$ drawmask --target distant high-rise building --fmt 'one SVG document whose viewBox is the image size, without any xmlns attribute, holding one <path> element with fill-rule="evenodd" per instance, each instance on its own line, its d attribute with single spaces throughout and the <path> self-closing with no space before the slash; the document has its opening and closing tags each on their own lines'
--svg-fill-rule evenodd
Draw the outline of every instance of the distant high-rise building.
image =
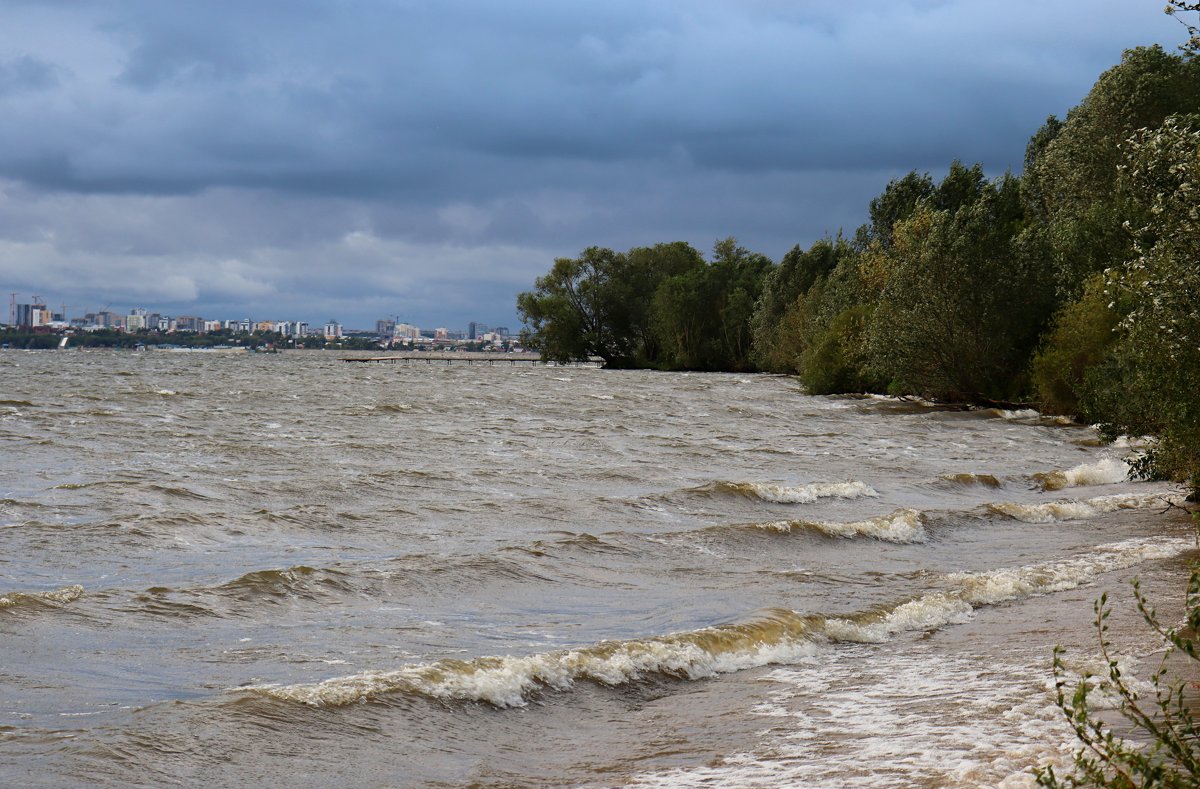
<svg viewBox="0 0 1200 789">
<path fill-rule="evenodd" d="M 205 331 L 205 322 L 202 318 L 195 316 L 180 316 L 175 319 L 176 330 L 180 331 L 197 332 L 197 333 Z"/>
<path fill-rule="evenodd" d="M 376 320 L 376 334 L 381 338 L 388 338 L 394 336 L 397 321 L 389 319 Z"/>
<path fill-rule="evenodd" d="M 50 324 L 52 317 L 50 310 L 42 303 L 34 303 L 30 304 L 16 304 L 15 309 L 15 325 L 19 328 L 31 329 Z"/>
<path fill-rule="evenodd" d="M 343 327 L 336 321 L 331 319 L 324 325 L 324 335 L 326 339 L 335 339 L 343 337 Z"/>
</svg>

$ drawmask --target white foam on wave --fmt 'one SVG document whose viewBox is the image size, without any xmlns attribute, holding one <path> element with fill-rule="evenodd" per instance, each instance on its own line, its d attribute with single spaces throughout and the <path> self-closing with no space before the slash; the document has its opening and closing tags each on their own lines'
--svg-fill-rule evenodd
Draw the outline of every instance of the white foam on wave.
<svg viewBox="0 0 1200 789">
<path fill-rule="evenodd" d="M 84 588 L 80 585 L 72 585 L 51 591 L 36 593 L 12 592 L 0 597 L 0 609 L 14 607 L 26 602 L 47 602 L 61 604 L 70 603 L 84 596 Z"/>
<path fill-rule="evenodd" d="M 1047 473 L 1035 474 L 1034 478 L 1044 490 L 1060 490 L 1065 488 L 1113 484 L 1127 481 L 1130 470 L 1129 463 L 1121 459 L 1108 457 L 1091 463 L 1085 463 L 1064 471 L 1055 471 Z"/>
<path fill-rule="evenodd" d="M 1181 504 L 1185 497 L 1179 494 L 1160 493 L 1156 494 L 1140 494 L 1134 493 L 1096 497 L 1084 500 L 1063 500 L 1038 504 L 1028 504 L 1012 502 L 993 503 L 986 506 L 989 510 L 1026 523 L 1047 523 L 1062 521 L 1089 519 L 1120 510 L 1158 508 Z"/>
<path fill-rule="evenodd" d="M 777 688 L 752 711 L 771 720 L 758 746 L 705 765 L 636 775 L 627 786 L 681 787 L 701 785 L 874 787 L 884 785 L 1035 787 L 1032 766 L 1051 765 L 1061 774 L 1068 772 L 1078 743 L 1067 720 L 1054 704 L 1055 686 L 1046 666 L 1048 647 L 1016 644 L 1000 658 L 951 655 L 915 640 L 901 650 L 849 652 L 846 660 L 822 660 L 819 669 L 780 666 L 761 678 Z M 824 630 L 831 640 L 883 643 L 899 632 L 929 629 L 969 619 L 978 607 L 1087 585 L 1100 574 L 1189 552 L 1192 540 L 1160 537 L 1132 539 L 1100 546 L 1094 552 L 1067 559 L 981 573 L 948 575 L 950 587 L 874 613 L 827 620 Z M 1150 692 L 1146 683 L 1133 678 L 1134 658 L 1118 657 L 1123 676 L 1143 693 Z M 1107 663 L 1094 660 L 1067 667 L 1107 675 Z M 1091 698 L 1099 708 L 1109 699 L 1101 682 Z"/>
<path fill-rule="evenodd" d="M 819 671 L 788 667 L 775 668 L 760 679 L 771 688 L 767 697 L 754 711 L 769 723 L 756 746 L 705 764 L 637 775 L 624 785 L 639 787 L 734 786 L 743 787 L 809 786 L 849 787 L 908 786 L 1034 787 L 1032 765 L 1052 764 L 1060 774 L 1069 767 L 1075 740 L 1069 723 L 1053 704 L 1053 689 L 1047 690 L 1031 664 L 1045 656 L 1022 654 L 1004 663 L 952 656 L 916 646 L 911 650 L 887 655 L 886 659 L 823 663 Z"/>
<path fill-rule="evenodd" d="M 718 483 L 716 489 L 755 497 L 772 503 L 801 504 L 813 503 L 823 498 L 850 498 L 875 497 L 879 495 L 873 488 L 861 481 L 853 480 L 845 482 L 816 483 L 800 486 L 789 486 L 751 482 L 729 483 Z"/>
<path fill-rule="evenodd" d="M 1092 581 L 1099 574 L 1181 554 L 1193 547 L 1190 540 L 1175 538 L 1139 538 L 1103 546 L 1093 553 L 1069 559 L 979 573 L 947 575 L 947 587 L 885 608 L 847 616 L 825 617 L 778 609 L 749 622 L 643 639 L 602 642 L 590 647 L 520 656 L 487 657 L 409 665 L 393 671 L 370 671 L 309 684 L 256 686 L 241 689 L 274 698 L 314 706 L 340 706 L 397 693 L 410 693 L 446 701 L 483 701 L 502 708 L 525 706 L 532 694 L 545 689 L 566 690 L 583 679 L 614 687 L 654 674 L 692 680 L 768 665 L 796 663 L 817 653 L 822 642 L 882 643 L 900 633 L 927 630 L 969 621 L 977 607 L 1074 588 Z"/>
<path fill-rule="evenodd" d="M 953 593 L 938 592 L 921 596 L 882 612 L 845 618 L 832 618 L 826 621 L 824 632 L 833 641 L 865 643 L 883 643 L 898 633 L 910 631 L 935 629 L 950 624 L 958 624 L 969 621 L 974 612 L 974 607 Z"/>
<path fill-rule="evenodd" d="M 1043 414 L 1033 409 L 1028 408 L 1022 409 L 998 409 L 987 409 L 1005 420 L 1029 423 L 1048 424 L 1063 426 L 1068 426 L 1077 424 L 1074 419 L 1068 416 Z"/>
<path fill-rule="evenodd" d="M 1034 409 L 1027 408 L 1025 409 L 1015 409 L 1011 410 L 1005 409 L 997 409 L 997 413 L 1004 419 L 1011 420 L 1020 420 L 1037 419 L 1042 416 L 1039 412 Z"/>
<path fill-rule="evenodd" d="M 843 538 L 869 537 L 887 542 L 906 544 L 924 542 L 927 538 L 920 511 L 913 509 L 899 509 L 887 515 L 854 522 L 840 522 L 793 520 L 777 521 L 752 524 L 756 528 L 787 533 L 808 530 L 832 537 Z"/>
<path fill-rule="evenodd" d="M 825 623 L 824 632 L 832 640 L 880 644 L 900 632 L 926 630 L 968 621 L 978 607 L 1072 589 L 1090 583 L 1100 574 L 1135 566 L 1145 561 L 1174 557 L 1194 547 L 1191 541 L 1179 538 L 1139 538 L 1103 546 L 1096 552 L 1068 559 L 978 573 L 957 573 L 946 576 L 950 589 L 929 593 L 884 610 L 840 618 L 831 618 Z"/>
<path fill-rule="evenodd" d="M 989 605 L 1029 596 L 1067 590 L 1089 583 L 1098 575 L 1135 566 L 1146 561 L 1178 556 L 1194 547 L 1193 541 L 1180 538 L 1137 538 L 1102 546 L 1097 552 L 1064 560 L 1041 563 L 1013 569 L 1000 569 L 983 573 L 955 574 L 948 577 L 951 582 L 958 584 L 962 598 L 973 605 Z"/>
<path fill-rule="evenodd" d="M 340 706 L 399 692 L 413 693 L 445 701 L 483 701 L 502 708 L 525 706 L 530 695 L 542 689 L 566 690 L 582 679 L 614 687 L 653 673 L 693 680 L 770 664 L 795 662 L 814 653 L 816 646 L 807 635 L 809 620 L 792 612 L 779 611 L 759 621 L 737 625 L 729 625 L 655 638 L 604 642 L 591 647 L 523 656 L 485 657 L 466 661 L 450 660 L 414 665 L 388 672 L 367 672 L 311 684 L 255 686 L 243 689 L 275 698 L 315 706 Z"/>
</svg>

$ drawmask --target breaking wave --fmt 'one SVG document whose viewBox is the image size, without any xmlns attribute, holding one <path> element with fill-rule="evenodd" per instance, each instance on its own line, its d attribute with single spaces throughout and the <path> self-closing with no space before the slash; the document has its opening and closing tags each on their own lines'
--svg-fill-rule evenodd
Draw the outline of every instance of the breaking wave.
<svg viewBox="0 0 1200 789">
<path fill-rule="evenodd" d="M 1060 490 L 1065 488 L 1119 483 L 1128 479 L 1130 466 L 1126 461 L 1114 458 L 1105 458 L 1093 463 L 1082 464 L 1068 470 L 1034 474 L 1033 478 L 1043 490 L 1051 491 Z"/>
<path fill-rule="evenodd" d="M 746 623 L 732 624 L 654 638 L 604 642 L 590 647 L 517 657 L 483 657 L 470 660 L 443 660 L 435 663 L 414 665 L 388 672 L 367 672 L 311 684 L 254 686 L 245 690 L 277 699 L 317 706 L 341 706 L 396 693 L 409 693 L 445 701 L 483 701 L 502 708 L 524 706 L 531 694 L 547 689 L 566 690 L 583 679 L 614 687 L 652 674 L 690 680 L 769 664 L 793 662 L 814 652 L 810 629 L 819 620 L 779 608 Z"/>
<path fill-rule="evenodd" d="M 982 486 L 994 488 L 1002 487 L 1002 483 L 996 476 L 989 474 L 965 473 L 957 473 L 944 475 L 938 478 L 943 482 L 961 486 Z"/>
<path fill-rule="evenodd" d="M 84 588 L 79 585 L 72 585 L 55 590 L 37 593 L 11 592 L 0 597 L 0 610 L 12 609 L 30 605 L 63 605 L 74 601 L 84 596 Z"/>
<path fill-rule="evenodd" d="M 832 640 L 873 643 L 883 642 L 898 632 L 929 629 L 967 621 L 978 607 L 1073 589 L 1091 582 L 1097 575 L 1135 566 L 1145 561 L 1175 557 L 1193 548 L 1193 542 L 1182 538 L 1138 538 L 1102 546 L 1097 552 L 1068 559 L 977 573 L 957 573 L 947 576 L 948 589 L 929 593 L 889 608 L 849 617 L 828 619 L 824 633 Z"/>
<path fill-rule="evenodd" d="M 254 686 L 238 689 L 266 697 L 318 707 L 349 705 L 402 692 L 443 701 L 482 701 L 501 708 L 525 706 L 532 695 L 545 690 L 568 690 L 581 680 L 613 687 L 654 675 L 691 680 L 772 664 L 793 663 L 816 655 L 824 642 L 882 643 L 900 633 L 934 629 L 968 621 L 978 607 L 1075 588 L 1090 582 L 1100 574 L 1182 554 L 1192 548 L 1192 541 L 1179 538 L 1139 538 L 1103 546 L 1097 552 L 1068 559 L 979 573 L 958 573 L 945 577 L 947 587 L 889 606 L 846 616 L 825 616 L 773 608 L 752 620 L 652 638 L 604 642 L 588 647 L 522 656 L 485 657 L 411 665 L 392 671 L 371 671 L 308 684 Z"/>
<path fill-rule="evenodd" d="M 751 524 L 752 528 L 770 531 L 789 533 L 808 531 L 839 538 L 869 537 L 888 542 L 899 543 L 912 543 L 923 542 L 928 538 L 923 526 L 924 517 L 920 511 L 913 509 L 899 509 L 890 514 L 853 522 L 839 522 L 788 520 Z"/>
<path fill-rule="evenodd" d="M 1091 498 L 1084 500 L 1063 500 L 1038 504 L 1026 504 L 1009 502 L 988 504 L 987 508 L 993 512 L 1027 523 L 1047 523 L 1062 521 L 1088 519 L 1120 510 L 1163 507 L 1184 502 L 1184 496 L 1176 494 L 1121 494 Z"/>
<path fill-rule="evenodd" d="M 877 497 L 879 494 L 867 484 L 860 481 L 853 480 L 845 482 L 823 483 L 813 483 L 801 486 L 788 486 L 750 482 L 717 482 L 695 489 L 701 492 L 715 494 L 738 495 L 774 503 L 796 504 L 801 503 L 812 503 L 822 498 L 846 498 Z"/>
</svg>

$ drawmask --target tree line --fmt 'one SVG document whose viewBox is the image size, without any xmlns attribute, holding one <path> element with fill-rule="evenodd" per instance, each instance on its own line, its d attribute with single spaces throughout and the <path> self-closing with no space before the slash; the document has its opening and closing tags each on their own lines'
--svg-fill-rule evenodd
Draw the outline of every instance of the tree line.
<svg viewBox="0 0 1200 789">
<path fill-rule="evenodd" d="M 1022 174 L 987 178 L 981 166 L 953 161 L 941 180 L 914 171 L 890 182 L 868 206 L 868 221 L 850 236 L 843 233 L 789 251 L 778 263 L 727 238 L 716 243 L 709 259 L 684 241 L 618 251 L 591 246 L 575 258 L 562 258 L 517 301 L 527 344 L 561 363 L 599 356 L 608 367 L 771 372 L 796 375 L 810 393 L 874 392 L 966 403 L 1034 403 L 1046 412 L 1072 415 L 1101 425 L 1108 433 L 1155 434 L 1160 440 L 1144 470 L 1172 478 L 1200 480 L 1200 60 L 1191 49 L 1177 55 L 1156 46 L 1131 49 L 1062 120 L 1051 116 L 1028 142 Z"/>
</svg>

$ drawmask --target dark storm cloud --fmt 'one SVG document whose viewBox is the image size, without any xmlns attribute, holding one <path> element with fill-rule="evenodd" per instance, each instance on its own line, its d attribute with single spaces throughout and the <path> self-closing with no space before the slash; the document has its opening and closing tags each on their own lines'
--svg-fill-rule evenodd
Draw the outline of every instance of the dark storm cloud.
<svg viewBox="0 0 1200 789">
<path fill-rule="evenodd" d="M 53 87 L 58 83 L 55 66 L 28 55 L 22 55 L 0 63 L 0 96 L 21 92 L 43 90 Z"/>
<path fill-rule="evenodd" d="M 809 170 L 836 167 L 901 167 L 947 157 L 1013 162 L 1011 138 L 1067 99 L 1061 81 L 1078 90 L 1074 73 L 1048 79 L 1036 43 L 1023 50 L 995 20 L 1019 15 L 1019 7 L 963 3 L 878 5 L 853 12 L 798 15 L 784 4 L 698 3 L 641 5 L 611 3 L 592 8 L 560 3 L 226 3 L 176 4 L 145 2 L 71 10 L 91 20 L 93 36 L 110 48 L 107 57 L 61 64 L 71 76 L 59 91 L 76 102 L 15 101 L 0 163 L 5 175 L 52 188 L 105 191 L 191 192 L 212 186 L 253 186 L 316 193 L 409 193 L 456 181 L 455 157 L 495 159 L 512 167 L 505 180 L 523 183 L 522 161 L 632 161 L 685 155 L 699 167 Z M 1031 25 L 1063 15 L 1043 12 L 1030 16 Z M 1072 47 L 1061 35 L 1047 45 Z"/>
<path fill-rule="evenodd" d="M 1156 3 L 1113 0 L 1089 3 L 926 1 L 847 4 L 773 0 L 573 3 L 398 0 L 168 3 L 146 0 L 115 4 L 82 1 L 8 4 L 0 42 L 0 271 L 12 289 L 49 290 L 36 272 L 51 272 L 70 287 L 107 288 L 118 298 L 151 300 L 212 311 L 234 306 L 323 320 L 332 309 L 366 319 L 390 300 L 423 321 L 438 322 L 437 307 L 459 305 L 445 320 L 512 311 L 512 296 L 558 256 L 595 243 L 619 247 L 682 237 L 705 249 L 728 233 L 771 255 L 862 221 L 868 198 L 909 168 L 941 173 L 953 158 L 982 163 L 994 174 L 1019 166 L 1025 141 L 1049 113 L 1063 114 L 1125 47 L 1180 37 Z"/>
</svg>

